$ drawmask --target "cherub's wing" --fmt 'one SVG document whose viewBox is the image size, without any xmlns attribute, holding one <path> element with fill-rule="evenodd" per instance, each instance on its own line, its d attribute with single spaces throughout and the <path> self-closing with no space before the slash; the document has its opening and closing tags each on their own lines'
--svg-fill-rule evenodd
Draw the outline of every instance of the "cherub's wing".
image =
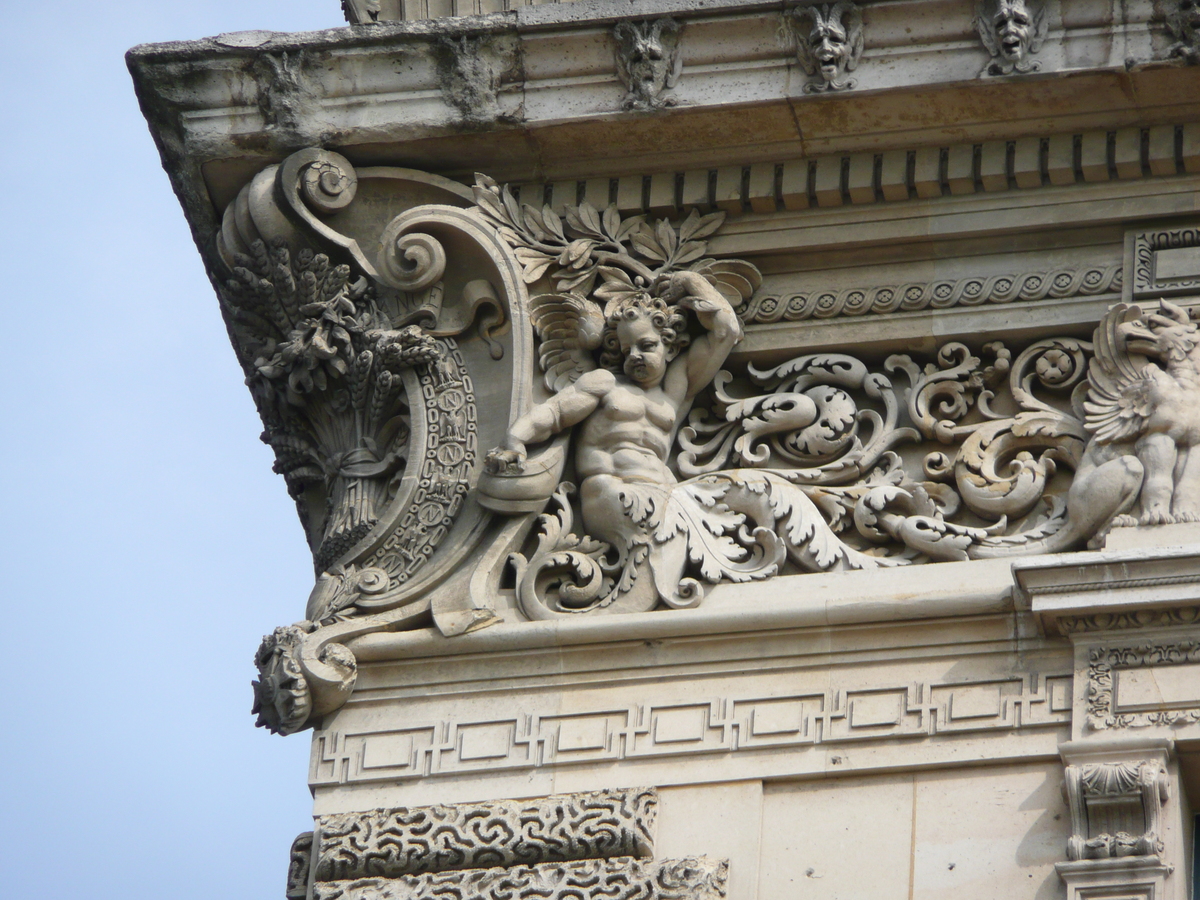
<svg viewBox="0 0 1200 900">
<path fill-rule="evenodd" d="M 976 15 L 974 20 L 975 26 L 983 43 L 991 56 L 996 57 L 1000 56 L 1000 50 L 985 2 L 981 0 L 976 5 Z"/>
<path fill-rule="evenodd" d="M 688 267 L 704 276 L 728 301 L 735 311 L 742 309 L 762 283 L 762 275 L 753 264 L 740 260 L 727 260 L 702 259 Z"/>
<path fill-rule="evenodd" d="M 1132 439 L 1141 433 L 1151 412 L 1151 376 L 1131 358 L 1118 332 L 1118 326 L 1141 315 L 1138 307 L 1118 303 L 1105 315 L 1097 329 L 1093 360 L 1088 371 L 1089 388 L 1083 407 L 1085 414 L 1085 428 L 1103 443 Z"/>
<path fill-rule="evenodd" d="M 539 359 L 547 388 L 556 393 L 573 383 L 586 372 L 597 368 L 592 352 L 600 345 L 605 319 L 596 305 L 585 299 L 572 294 L 542 294 L 530 298 L 531 319 L 540 338 Z"/>
</svg>

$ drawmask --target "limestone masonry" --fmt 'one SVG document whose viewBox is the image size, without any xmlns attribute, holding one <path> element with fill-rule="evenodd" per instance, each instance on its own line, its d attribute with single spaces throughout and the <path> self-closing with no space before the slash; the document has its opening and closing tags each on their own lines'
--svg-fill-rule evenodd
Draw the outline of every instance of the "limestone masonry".
<svg viewBox="0 0 1200 900">
<path fill-rule="evenodd" d="M 314 828 L 296 838 L 286 870 L 289 900 L 612 900 L 907 898 L 1191 900 L 1200 769 L 1200 8 L 1193 0 L 897 0 L 797 4 L 751 0 L 589 0 L 531 5 L 515 0 L 342 0 L 349 27 L 305 34 L 250 32 L 133 48 L 127 57 L 139 98 L 213 284 L 237 357 L 314 556 L 314 590 L 256 651 L 256 722 L 282 735 L 311 730 Z"/>
</svg>

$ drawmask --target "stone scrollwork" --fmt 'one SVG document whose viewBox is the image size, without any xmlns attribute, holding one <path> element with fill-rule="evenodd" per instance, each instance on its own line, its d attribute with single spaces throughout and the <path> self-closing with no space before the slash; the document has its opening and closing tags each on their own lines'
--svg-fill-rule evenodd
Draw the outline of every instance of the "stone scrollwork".
<svg viewBox="0 0 1200 900">
<path fill-rule="evenodd" d="M 1048 23 L 1045 5 L 1033 7 L 1024 0 L 979 0 L 976 7 L 975 25 L 981 39 L 992 58 L 980 73 L 980 77 L 1022 74 L 1038 71 L 1042 64 L 1030 58 L 1040 50 L 1048 32 Z"/>
<path fill-rule="evenodd" d="M 308 148 L 257 174 L 226 207 L 211 266 L 234 346 L 265 428 L 262 439 L 275 451 L 275 471 L 283 475 L 307 533 L 317 576 L 304 621 L 266 637 L 256 658 L 255 709 L 261 726 L 290 734 L 341 704 L 352 688 L 357 665 L 345 642 L 356 634 L 429 615 L 428 588 L 451 576 L 481 543 L 488 512 L 469 498 L 479 471 L 478 444 L 481 426 L 474 384 L 482 372 L 519 404 L 526 339 L 508 315 L 526 316 L 519 266 L 495 234 L 467 210 L 469 190 L 451 181 L 406 170 L 378 168 L 359 171 L 340 154 Z M 465 610 L 459 628 L 485 624 L 487 614 Z"/>
<path fill-rule="evenodd" d="M 857 82 L 848 75 L 857 68 L 864 46 L 862 13 L 858 6 L 849 0 L 840 0 L 834 3 L 818 3 L 793 7 L 786 18 L 794 34 L 798 61 L 812 79 L 804 87 L 805 93 L 821 93 L 852 89 Z"/>
<path fill-rule="evenodd" d="M 662 95 L 677 84 L 683 65 L 679 47 L 682 25 L 671 16 L 652 20 L 619 22 L 613 30 L 617 76 L 627 91 L 622 99 L 622 107 L 627 110 L 651 110 L 674 105 L 677 100 Z"/>
<path fill-rule="evenodd" d="M 481 502 L 498 509 L 520 497 L 532 508 L 553 502 L 528 550 L 514 554 L 517 605 L 531 619 L 695 606 L 709 583 L 758 581 L 785 571 L 824 571 L 1058 552 L 1096 539 L 1141 501 L 1139 522 L 1190 521 L 1196 514 L 1196 475 L 1187 470 L 1191 413 L 1183 399 L 1199 377 L 1191 360 L 1196 327 L 1182 309 L 1165 304 L 1156 312 L 1118 304 L 1103 318 L 1093 342 L 1054 336 L 1012 350 L 997 341 L 975 350 L 960 342 L 945 343 L 930 362 L 899 353 L 873 365 L 846 353 L 811 353 L 763 370 L 750 363 L 741 373 L 721 368 L 743 332 L 737 315 L 761 280 L 749 262 L 705 259 L 706 241 L 722 219 L 693 212 L 680 223 L 622 220 L 614 208 L 568 207 L 564 212 L 518 205 L 507 189 L 481 178 L 475 202 L 515 250 L 527 282 L 552 288 L 529 299 L 547 398 L 511 422 L 506 441 L 490 453 L 479 485 Z M 573 440 L 576 483 L 550 484 L 542 469 L 528 465 L 526 446 L 569 437 Z"/>
</svg>

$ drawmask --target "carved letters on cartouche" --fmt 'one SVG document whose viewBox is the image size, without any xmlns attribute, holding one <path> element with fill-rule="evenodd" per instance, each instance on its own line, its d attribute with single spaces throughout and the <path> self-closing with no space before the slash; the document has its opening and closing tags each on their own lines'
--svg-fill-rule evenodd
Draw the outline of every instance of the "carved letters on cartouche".
<svg viewBox="0 0 1200 900">
<path fill-rule="evenodd" d="M 775 319 L 755 265 L 707 254 L 725 214 L 691 212 L 677 220 L 621 216 L 615 206 L 520 204 L 510 190 L 481 175 L 473 189 L 403 169 L 356 169 L 338 154 L 306 149 L 259 173 L 226 210 L 213 266 L 230 330 L 277 461 L 306 527 L 318 576 L 304 621 L 269 634 L 259 651 L 255 706 L 261 725 L 289 734 L 338 707 L 352 691 L 358 668 L 347 643 L 360 634 L 433 622 L 450 635 L 494 622 L 494 597 L 511 559 L 517 607 L 531 620 L 695 606 L 712 584 L 766 579 L 782 573 L 844 570 L 1051 552 L 1081 547 L 1114 525 L 1200 520 L 1200 455 L 1193 455 L 1200 363 L 1196 325 L 1178 305 L 1114 306 L 1089 342 L 1062 335 L 1019 345 L 946 343 L 934 352 L 865 359 L 838 350 L 805 354 L 764 366 L 727 363 L 748 325 Z M 1054 286 L 1116 284 L 1116 273 L 1055 273 Z M 414 207 L 389 200 L 400 184 L 429 201 Z M 372 221 L 354 203 L 362 191 L 371 196 Z M 1047 275 L 1022 280 L 1035 297 Z"/>
</svg>

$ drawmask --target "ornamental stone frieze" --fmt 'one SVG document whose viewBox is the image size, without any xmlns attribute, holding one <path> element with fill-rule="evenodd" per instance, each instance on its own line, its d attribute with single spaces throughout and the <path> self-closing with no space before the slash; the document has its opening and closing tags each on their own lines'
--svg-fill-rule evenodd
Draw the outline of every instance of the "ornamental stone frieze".
<svg viewBox="0 0 1200 900">
<path fill-rule="evenodd" d="M 357 667 L 347 639 L 432 619 L 449 636 L 502 619 L 495 597 L 511 577 L 517 610 L 531 621 L 698 606 L 712 584 L 757 582 L 787 573 L 849 571 L 1058 552 L 1096 545 L 1113 526 L 1166 524 L 1200 519 L 1200 472 L 1190 451 L 1200 382 L 1198 328 L 1184 306 L 1115 304 L 1088 341 L 1063 335 L 1023 343 L 946 341 L 929 354 L 894 353 L 874 360 L 830 350 L 767 363 L 727 364 L 761 306 L 762 273 L 749 261 L 709 255 L 727 215 L 623 216 L 616 205 L 521 203 L 510 188 L 480 174 L 471 192 L 444 178 L 385 166 L 358 170 L 339 154 L 312 148 L 261 171 L 225 210 L 212 266 L 229 326 L 271 446 L 309 537 L 317 579 L 302 622 L 266 637 L 257 657 L 256 710 L 261 724 L 286 734 L 337 708 L 354 686 Z"/>
<path fill-rule="evenodd" d="M 138 94 L 212 280 L 244 380 L 312 554 L 313 588 L 255 654 L 257 724 L 282 735 L 310 729 L 313 818 L 290 852 L 287 897 L 344 900 L 438 896 L 770 900 L 814 891 L 832 896 L 1113 896 L 1183 900 L 1200 728 L 1200 117 L 1193 4 L 1038 0 L 801 3 L 439 0 L 344 0 L 349 27 L 297 36 L 258 31 L 130 52 Z"/>
</svg>

